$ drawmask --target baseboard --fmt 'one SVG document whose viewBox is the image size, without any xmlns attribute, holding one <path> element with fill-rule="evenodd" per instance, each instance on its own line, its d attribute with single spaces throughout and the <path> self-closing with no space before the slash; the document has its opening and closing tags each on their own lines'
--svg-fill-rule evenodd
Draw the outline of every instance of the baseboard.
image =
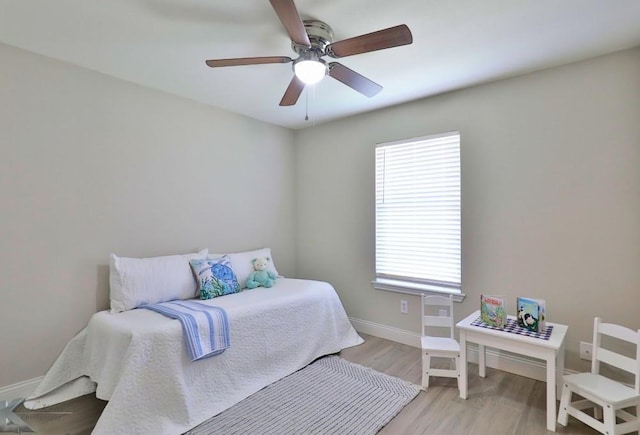
<svg viewBox="0 0 640 435">
<path fill-rule="evenodd" d="M 356 331 L 365 334 L 371 335 L 410 346 L 420 348 L 421 346 L 420 334 L 372 322 L 365 320 L 349 317 L 349 319 Z"/>
<path fill-rule="evenodd" d="M 0 388 L 0 401 L 9 401 L 15 399 L 28 397 L 35 389 L 42 379 L 44 377 L 39 377 L 29 380 L 20 382 L 15 384 Z"/>
<path fill-rule="evenodd" d="M 530 358 L 495 349 L 486 348 L 486 363 L 488 367 L 546 382 L 546 366 L 543 361 Z M 420 334 L 360 319 L 350 317 L 349 319 L 356 330 L 361 333 L 371 335 L 407 345 L 420 348 Z M 478 362 L 478 346 L 474 343 L 469 343 L 467 351 L 468 361 L 477 364 Z M 565 369 L 565 374 L 576 373 Z"/>
</svg>

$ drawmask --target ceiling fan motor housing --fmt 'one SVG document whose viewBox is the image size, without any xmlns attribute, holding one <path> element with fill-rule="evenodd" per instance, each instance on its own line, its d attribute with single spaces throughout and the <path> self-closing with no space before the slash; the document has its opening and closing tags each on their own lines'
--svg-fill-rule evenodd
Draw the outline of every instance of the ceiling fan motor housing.
<svg viewBox="0 0 640 435">
<path fill-rule="evenodd" d="M 325 54 L 325 48 L 333 42 L 333 29 L 327 24 L 318 20 L 304 20 L 303 23 L 311 44 L 310 48 L 303 45 L 296 44 L 295 42 L 292 42 L 292 48 L 298 55 L 302 55 L 310 51 L 313 51 L 317 53 L 319 58 Z"/>
</svg>

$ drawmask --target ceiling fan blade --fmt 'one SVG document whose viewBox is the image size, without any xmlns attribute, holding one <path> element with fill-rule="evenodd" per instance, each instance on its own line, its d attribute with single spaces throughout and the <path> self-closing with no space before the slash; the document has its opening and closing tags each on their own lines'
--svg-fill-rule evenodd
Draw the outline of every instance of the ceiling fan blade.
<svg viewBox="0 0 640 435">
<path fill-rule="evenodd" d="M 310 48 L 311 44 L 303 23 L 298 13 L 293 0 L 270 0 L 270 2 L 275 11 L 286 30 L 291 40 L 295 43 Z"/>
<path fill-rule="evenodd" d="M 290 106 L 295 105 L 305 85 L 303 82 L 294 75 L 281 100 L 279 106 Z"/>
<path fill-rule="evenodd" d="M 337 62 L 331 62 L 329 65 L 329 76 L 339 81 L 368 97 L 372 97 L 379 93 L 383 88 L 383 87 L 367 78 Z"/>
<path fill-rule="evenodd" d="M 401 25 L 340 41 L 331 44 L 326 47 L 326 54 L 332 57 L 337 58 L 395 47 L 404 45 L 411 44 L 413 40 L 411 32 L 407 25 Z"/>
<path fill-rule="evenodd" d="M 213 68 L 216 67 L 237 66 L 244 65 L 267 64 L 276 63 L 288 63 L 292 61 L 292 59 L 285 56 L 279 57 L 273 56 L 275 57 L 259 57 L 241 58 L 221 59 L 207 60 L 206 63 L 208 66 Z"/>
</svg>

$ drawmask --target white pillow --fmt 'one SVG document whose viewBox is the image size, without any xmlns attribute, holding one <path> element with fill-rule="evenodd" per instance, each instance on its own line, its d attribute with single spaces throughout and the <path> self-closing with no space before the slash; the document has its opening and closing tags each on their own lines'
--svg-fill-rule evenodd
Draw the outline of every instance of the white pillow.
<svg viewBox="0 0 640 435">
<path fill-rule="evenodd" d="M 144 304 L 164 302 L 170 300 L 195 298 L 197 290 L 197 284 L 190 267 L 189 260 L 208 258 L 208 248 L 196 253 L 146 258 L 133 258 L 119 257 L 112 253 L 110 257 L 110 287 L 111 313 L 117 313 L 132 309 Z"/>
<path fill-rule="evenodd" d="M 270 248 L 263 248 L 257 250 L 233 253 L 223 254 L 218 255 L 214 254 L 209 257 L 212 258 L 218 258 L 224 255 L 228 255 L 229 257 L 232 269 L 236 276 L 241 288 L 247 288 L 246 285 L 247 280 L 250 274 L 254 269 L 253 268 L 252 260 L 259 257 L 268 257 L 270 260 L 269 266 L 267 270 L 270 271 L 279 276 L 274 263 Z"/>
</svg>

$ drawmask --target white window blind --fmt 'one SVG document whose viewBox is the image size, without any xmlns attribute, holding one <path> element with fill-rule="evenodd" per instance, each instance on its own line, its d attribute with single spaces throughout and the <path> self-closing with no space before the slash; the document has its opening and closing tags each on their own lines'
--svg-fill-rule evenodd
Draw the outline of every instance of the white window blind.
<svg viewBox="0 0 640 435">
<path fill-rule="evenodd" d="M 461 184 L 460 161 L 460 136 L 458 132 L 449 133 L 378 145 L 376 151 L 376 279 L 394 280 L 427 285 L 459 292 L 461 288 Z"/>
</svg>

